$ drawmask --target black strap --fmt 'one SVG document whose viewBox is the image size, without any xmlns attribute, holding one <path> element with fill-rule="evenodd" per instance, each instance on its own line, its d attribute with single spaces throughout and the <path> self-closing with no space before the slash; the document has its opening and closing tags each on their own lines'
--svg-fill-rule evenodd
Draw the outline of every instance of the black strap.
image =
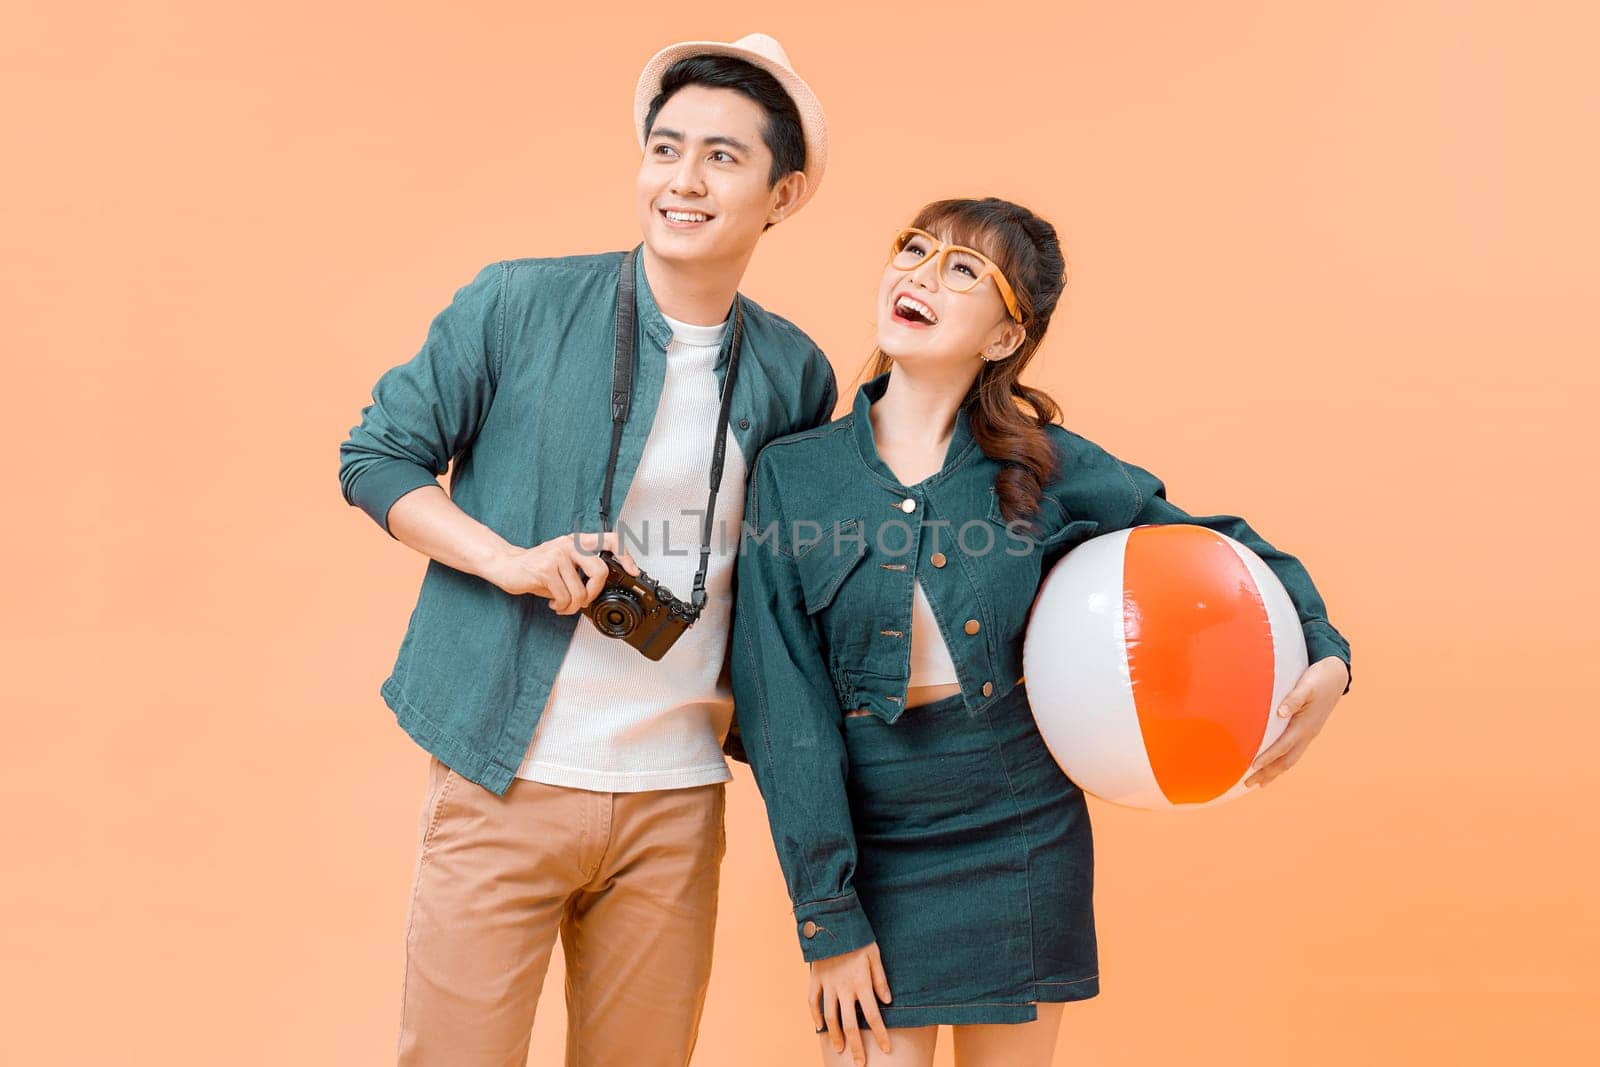
<svg viewBox="0 0 1600 1067">
<path fill-rule="evenodd" d="M 611 532 L 610 509 L 616 460 L 619 452 L 622 431 L 631 407 L 631 392 L 634 367 L 636 361 L 635 310 L 636 297 L 634 264 L 637 249 L 625 254 L 619 271 L 615 325 L 613 377 L 611 394 L 612 432 L 608 462 L 600 503 L 601 532 Z"/>
<path fill-rule="evenodd" d="M 611 532 L 610 503 L 622 432 L 631 407 L 631 394 L 636 358 L 636 296 L 635 269 L 638 247 L 625 254 L 619 267 L 612 390 L 611 394 L 612 436 L 600 506 L 602 532 Z M 699 568 L 695 577 L 691 600 L 693 617 L 698 618 L 706 599 L 705 584 L 715 515 L 714 510 L 723 470 L 727 427 L 742 345 L 742 307 L 736 294 L 732 326 L 724 340 L 723 352 L 727 355 L 728 363 L 722 387 L 709 481 L 709 497 L 703 525 Z"/>
</svg>

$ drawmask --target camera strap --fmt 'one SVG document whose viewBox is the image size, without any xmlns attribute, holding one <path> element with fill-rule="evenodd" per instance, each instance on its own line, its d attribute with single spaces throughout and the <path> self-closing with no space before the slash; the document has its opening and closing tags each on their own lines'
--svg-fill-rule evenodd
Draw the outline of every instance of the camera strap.
<svg viewBox="0 0 1600 1067">
<path fill-rule="evenodd" d="M 622 434 L 631 406 L 631 397 L 636 358 L 636 292 L 635 269 L 638 247 L 624 254 L 618 274 L 613 373 L 611 396 L 612 436 L 600 506 L 602 533 L 611 531 L 610 508 L 614 478 Z M 742 305 L 736 293 L 731 327 L 724 338 L 723 351 L 728 361 L 721 393 L 709 481 L 709 496 L 703 523 L 699 569 L 695 577 L 691 601 L 693 618 L 698 618 L 706 599 L 705 583 L 715 516 L 714 508 L 723 470 L 727 429 L 734 383 L 736 379 L 742 344 Z"/>
</svg>

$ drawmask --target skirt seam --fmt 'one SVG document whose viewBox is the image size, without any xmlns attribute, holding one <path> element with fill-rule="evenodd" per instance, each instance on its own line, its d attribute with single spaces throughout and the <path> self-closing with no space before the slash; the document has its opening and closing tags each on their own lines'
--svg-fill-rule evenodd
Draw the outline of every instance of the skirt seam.
<svg viewBox="0 0 1600 1067">
<path fill-rule="evenodd" d="M 1100 975 L 1096 974 L 1073 980 L 1065 981 L 1036 981 L 1034 985 L 1055 986 L 1066 986 L 1079 984 L 1097 979 Z"/>
<path fill-rule="evenodd" d="M 906 1004 L 880 1005 L 880 1011 L 960 1008 L 1007 1007 L 1026 1007 L 1033 1006 L 1038 1002 L 1034 1001 L 1008 1002 L 1004 1001 L 966 1001 L 952 1003 L 930 1004 Z"/>
<path fill-rule="evenodd" d="M 1026 829 L 1026 821 L 1006 757 L 1004 746 L 997 735 L 991 712 L 986 709 L 983 713 L 993 747 L 1004 775 L 1015 812 L 1017 831 L 1023 845 L 1023 877 L 1028 913 L 1029 972 L 1036 975 L 1038 970 L 1036 941 L 1037 931 L 1033 913 L 1032 887 L 1032 847 Z"/>
</svg>

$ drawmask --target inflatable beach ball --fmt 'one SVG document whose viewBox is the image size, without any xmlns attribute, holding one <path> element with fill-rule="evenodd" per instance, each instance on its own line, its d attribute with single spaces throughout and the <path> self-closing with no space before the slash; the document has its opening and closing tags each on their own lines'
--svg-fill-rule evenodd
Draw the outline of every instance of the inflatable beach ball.
<svg viewBox="0 0 1600 1067">
<path fill-rule="evenodd" d="M 1257 555 L 1240 543 L 1204 527 L 1180 524 L 1136 527 L 1093 538 L 1067 553 L 1047 575 L 1032 609 L 1025 638 L 1024 669 L 1028 695 L 1040 733 L 1060 767 L 1084 791 L 1119 805 L 1148 809 L 1206 806 L 1241 795 L 1251 762 L 1279 736 L 1289 721 L 1273 713 L 1308 665 L 1307 649 L 1296 611 L 1282 585 Z"/>
</svg>

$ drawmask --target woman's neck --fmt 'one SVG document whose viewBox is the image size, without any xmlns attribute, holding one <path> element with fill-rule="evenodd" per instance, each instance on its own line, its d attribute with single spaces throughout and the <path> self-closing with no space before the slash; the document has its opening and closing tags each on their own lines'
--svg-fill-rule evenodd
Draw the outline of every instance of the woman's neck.
<svg viewBox="0 0 1600 1067">
<path fill-rule="evenodd" d="M 957 413 L 976 375 L 959 378 L 920 376 L 897 364 L 891 371 L 883 394 L 869 409 L 876 442 L 904 449 L 940 449 L 947 446 L 955 426 Z"/>
</svg>

